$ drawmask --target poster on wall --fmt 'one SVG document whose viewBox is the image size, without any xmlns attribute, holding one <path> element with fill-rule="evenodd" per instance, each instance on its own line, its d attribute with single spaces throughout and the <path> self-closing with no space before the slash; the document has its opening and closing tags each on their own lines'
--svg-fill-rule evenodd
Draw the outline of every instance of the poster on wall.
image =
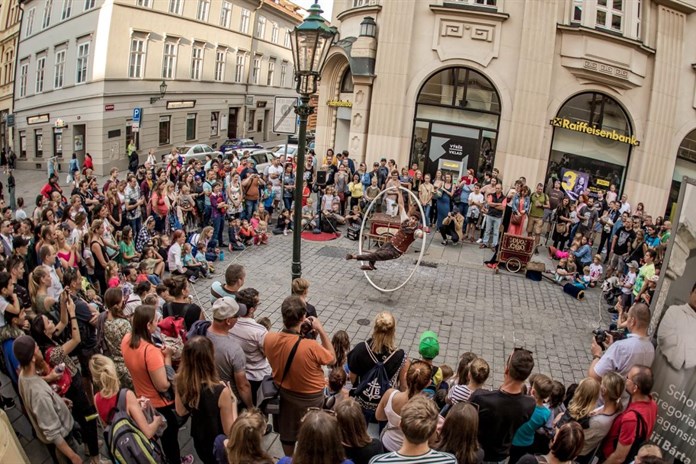
<svg viewBox="0 0 696 464">
<path fill-rule="evenodd" d="M 590 176 L 589 174 L 581 171 L 563 168 L 561 171 L 561 186 L 565 193 L 571 200 L 576 201 L 581 193 L 588 189 Z"/>
<path fill-rule="evenodd" d="M 696 335 L 696 256 L 696 216 L 692 215 L 696 207 L 696 180 L 685 178 L 682 183 L 675 224 L 672 229 L 672 237 L 664 260 L 657 297 L 652 306 L 652 332 L 656 342 L 656 353 L 652 368 L 655 381 L 653 395 L 658 407 L 658 414 L 651 440 L 661 448 L 664 456 L 675 462 L 690 464 L 696 462 Z"/>
<path fill-rule="evenodd" d="M 75 135 L 74 138 L 74 151 L 80 151 L 84 150 L 83 136 L 81 135 Z"/>
</svg>

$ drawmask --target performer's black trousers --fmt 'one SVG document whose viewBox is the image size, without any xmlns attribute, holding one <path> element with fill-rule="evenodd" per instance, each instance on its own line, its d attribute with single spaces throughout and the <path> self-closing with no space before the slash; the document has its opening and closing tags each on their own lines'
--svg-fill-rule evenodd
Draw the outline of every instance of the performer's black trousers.
<svg viewBox="0 0 696 464">
<path fill-rule="evenodd" d="M 373 266 L 376 261 L 385 261 L 395 259 L 402 255 L 391 243 L 387 243 L 375 251 L 370 253 L 365 253 L 357 255 L 356 259 L 362 261 L 367 261 Z"/>
</svg>

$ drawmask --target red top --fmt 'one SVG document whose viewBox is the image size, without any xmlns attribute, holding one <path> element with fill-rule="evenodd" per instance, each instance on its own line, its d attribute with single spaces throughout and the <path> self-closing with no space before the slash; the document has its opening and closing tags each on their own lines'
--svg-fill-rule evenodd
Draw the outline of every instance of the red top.
<svg viewBox="0 0 696 464">
<path fill-rule="evenodd" d="M 95 405 L 100 418 L 104 424 L 109 425 L 112 418 L 112 414 L 117 405 L 118 393 L 108 398 L 104 398 L 100 393 L 96 393 L 94 399 Z"/>
<path fill-rule="evenodd" d="M 647 432 L 644 432 L 643 438 L 649 438 L 651 434 L 656 421 L 657 413 L 657 406 L 655 402 L 651 400 L 649 401 L 641 401 L 631 402 L 625 411 L 615 419 L 609 432 L 604 440 L 602 450 L 605 457 L 607 457 L 615 451 L 617 440 L 619 444 L 626 446 L 631 446 L 636 438 L 636 429 L 638 422 L 637 413 L 641 415 L 647 427 Z"/>
</svg>

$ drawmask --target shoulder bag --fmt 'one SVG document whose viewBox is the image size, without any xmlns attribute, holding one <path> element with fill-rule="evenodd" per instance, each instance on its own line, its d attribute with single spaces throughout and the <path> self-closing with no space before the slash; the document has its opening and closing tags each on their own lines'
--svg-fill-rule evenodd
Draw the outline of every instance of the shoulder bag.
<svg viewBox="0 0 696 464">
<path fill-rule="evenodd" d="M 281 380 L 280 384 L 277 384 L 274 380 L 272 375 L 266 375 L 262 380 L 257 395 L 260 403 L 259 407 L 267 415 L 280 413 L 280 388 L 289 371 L 302 338 L 298 337 L 298 339 L 291 351 L 287 360 Z"/>
</svg>

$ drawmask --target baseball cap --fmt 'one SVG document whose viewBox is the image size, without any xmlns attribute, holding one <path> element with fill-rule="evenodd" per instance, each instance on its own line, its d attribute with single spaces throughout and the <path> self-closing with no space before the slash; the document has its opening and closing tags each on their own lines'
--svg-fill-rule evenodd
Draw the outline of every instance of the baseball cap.
<svg viewBox="0 0 696 464">
<path fill-rule="evenodd" d="M 634 260 L 629 263 L 628 262 L 628 267 L 632 268 L 637 269 L 639 268 L 639 264 Z"/>
<path fill-rule="evenodd" d="M 19 362 L 21 366 L 25 366 L 29 365 L 34 355 L 36 343 L 32 337 L 25 335 L 23 335 L 17 338 L 16 338 L 13 344 L 13 352 L 15 357 Z"/>
<path fill-rule="evenodd" d="M 421 334 L 420 338 L 419 347 L 419 354 L 425 359 L 431 360 L 438 356 L 440 348 L 438 339 L 436 333 L 432 331 L 426 331 Z"/>
<path fill-rule="evenodd" d="M 220 321 L 225 319 L 242 317 L 246 316 L 248 312 L 247 307 L 243 304 L 238 304 L 234 298 L 230 297 L 222 297 L 215 301 L 212 307 L 213 313 L 213 318 Z"/>
</svg>

